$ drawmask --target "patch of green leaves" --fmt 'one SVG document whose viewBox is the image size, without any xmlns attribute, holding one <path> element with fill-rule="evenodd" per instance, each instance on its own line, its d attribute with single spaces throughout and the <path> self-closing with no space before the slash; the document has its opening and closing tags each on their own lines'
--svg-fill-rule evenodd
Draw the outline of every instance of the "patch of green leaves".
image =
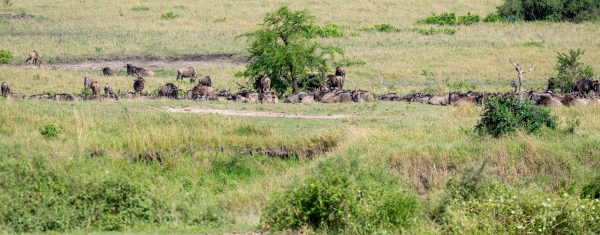
<svg viewBox="0 0 600 235">
<path fill-rule="evenodd" d="M 528 41 L 530 42 L 526 42 L 522 45 L 526 46 L 531 47 L 538 47 L 543 48 L 544 46 L 544 41 Z"/>
<path fill-rule="evenodd" d="M 171 11 L 172 12 L 168 12 L 161 15 L 161 18 L 164 19 L 174 19 L 178 17 L 179 17 L 179 15 L 174 13 Z"/>
<path fill-rule="evenodd" d="M 215 23 L 221 23 L 226 21 L 228 19 L 224 17 L 222 18 L 218 18 L 213 21 Z"/>
<path fill-rule="evenodd" d="M 480 21 L 480 17 L 477 15 L 472 15 L 469 11 L 468 14 L 463 16 L 459 16 L 458 19 L 458 24 L 469 25 L 476 23 Z"/>
<path fill-rule="evenodd" d="M 595 75 L 592 67 L 581 62 L 581 56 L 583 56 L 586 51 L 578 49 L 576 50 L 569 50 L 568 54 L 566 53 L 557 52 L 557 63 L 555 66 L 555 70 L 558 71 L 557 79 L 557 83 L 556 85 L 561 91 L 566 92 L 572 90 L 572 85 L 576 79 L 587 78 L 591 78 Z"/>
<path fill-rule="evenodd" d="M 52 123 L 45 125 L 40 131 L 41 135 L 48 139 L 54 138 L 57 137 L 61 129 L 56 123 Z"/>
<path fill-rule="evenodd" d="M 461 81 L 453 83 L 447 83 L 446 85 L 450 90 L 455 91 L 471 90 L 472 91 L 477 89 L 477 85 L 476 87 L 474 84 L 461 80 Z"/>
<path fill-rule="evenodd" d="M 456 23 L 456 15 L 453 13 L 443 13 L 439 15 L 434 14 L 436 13 L 431 13 L 431 16 L 424 19 L 418 20 L 417 23 L 426 24 L 448 25 L 455 25 Z"/>
<path fill-rule="evenodd" d="M 485 107 L 483 111 L 482 117 L 475 128 L 479 131 L 480 134 L 489 134 L 497 138 L 504 134 L 510 133 L 520 129 L 527 133 L 531 133 L 540 130 L 543 126 L 554 130 L 557 125 L 556 121 L 557 117 L 550 114 L 550 111 L 539 106 L 534 105 L 529 100 L 522 102 L 518 97 L 512 98 L 498 98 L 490 98 L 486 99 Z"/>
<path fill-rule="evenodd" d="M 137 7 L 133 7 L 132 10 L 135 11 L 149 11 L 150 9 L 149 7 L 143 6 L 135 6 Z"/>
<path fill-rule="evenodd" d="M 336 66 L 348 66 L 361 65 L 365 65 L 366 63 L 365 61 L 361 60 L 349 60 L 345 59 L 343 60 L 334 62 L 333 65 Z"/>
<path fill-rule="evenodd" d="M 9 64 L 13 57 L 13 53 L 11 51 L 7 50 L 0 50 L 0 64 Z"/>
<path fill-rule="evenodd" d="M 505 20 L 499 14 L 495 13 L 490 13 L 484 17 L 483 22 L 502 22 Z"/>
</svg>

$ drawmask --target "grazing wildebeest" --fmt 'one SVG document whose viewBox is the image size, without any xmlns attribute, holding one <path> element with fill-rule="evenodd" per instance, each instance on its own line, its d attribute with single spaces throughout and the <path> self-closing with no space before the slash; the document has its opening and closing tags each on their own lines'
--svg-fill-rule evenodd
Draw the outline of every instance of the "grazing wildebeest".
<svg viewBox="0 0 600 235">
<path fill-rule="evenodd" d="M 109 95 L 113 93 L 112 86 L 107 83 L 104 88 L 104 91 L 105 95 Z"/>
<path fill-rule="evenodd" d="M 328 75 L 324 83 L 325 83 L 325 85 L 328 89 L 332 90 L 333 87 L 335 87 L 339 90 L 341 90 L 343 89 L 344 81 L 344 77 L 335 75 Z"/>
<path fill-rule="evenodd" d="M 32 63 L 39 68 L 40 66 L 39 57 L 38 53 L 34 50 L 33 52 L 29 53 L 29 58 L 24 62 L 28 62 L 29 60 L 29 66 L 31 69 L 31 65 Z"/>
<path fill-rule="evenodd" d="M 134 76 L 134 75 L 136 72 L 138 68 L 138 67 L 135 66 L 131 64 L 127 64 L 124 66 L 127 70 L 127 76 L 130 76 L 128 75 Z"/>
<path fill-rule="evenodd" d="M 145 77 L 153 77 L 155 76 L 154 72 L 150 70 L 146 70 L 145 68 L 137 68 L 135 69 L 134 70 L 134 74 L 137 75 Z"/>
<path fill-rule="evenodd" d="M 99 95 L 100 93 L 100 87 L 98 83 L 95 83 L 91 85 L 91 88 L 93 95 Z"/>
<path fill-rule="evenodd" d="M 135 81 L 134 79 L 134 83 L 133 87 L 135 92 L 137 93 L 141 93 L 143 91 L 144 87 L 145 80 L 144 79 L 142 76 L 138 76 L 138 77 Z"/>
<path fill-rule="evenodd" d="M 97 81 L 90 77 L 87 77 L 87 75 L 84 79 L 84 87 L 90 88 L 91 89 L 93 84 L 97 83 Z"/>
<path fill-rule="evenodd" d="M 589 100 L 588 99 L 584 99 L 578 98 L 574 95 L 570 94 L 566 94 L 561 101 L 562 104 L 566 106 L 584 106 L 589 104 Z"/>
<path fill-rule="evenodd" d="M 210 76 L 203 76 L 203 77 L 199 79 L 198 84 L 199 85 L 203 86 L 212 87 L 212 78 L 211 80 Z"/>
<path fill-rule="evenodd" d="M 255 80 L 255 88 L 256 92 L 262 93 L 266 92 L 270 90 L 271 80 L 269 77 L 262 75 L 260 77 Z"/>
<path fill-rule="evenodd" d="M 177 98 L 178 94 L 178 87 L 172 83 L 167 83 L 167 84 L 159 86 L 158 91 L 159 98 L 160 97 Z"/>
<path fill-rule="evenodd" d="M 339 66 L 337 68 L 336 66 L 336 70 L 335 74 L 336 76 L 340 76 L 344 78 L 345 79 L 346 72 L 346 68 Z"/>
<path fill-rule="evenodd" d="M 111 69 L 108 67 L 106 67 L 102 69 L 103 75 L 105 76 L 118 75 L 118 71 L 116 70 Z"/>
<path fill-rule="evenodd" d="M 6 82 L 2 82 L 1 87 L 1 92 L 3 97 L 7 97 L 10 93 L 10 84 Z"/>
<path fill-rule="evenodd" d="M 196 78 L 196 76 L 195 71 L 193 67 L 190 67 L 186 68 L 182 68 L 178 70 L 178 72 L 176 80 L 180 80 L 179 79 L 183 80 L 183 78 L 188 77 L 190 78 L 190 83 L 191 83 L 195 82 Z"/>
</svg>

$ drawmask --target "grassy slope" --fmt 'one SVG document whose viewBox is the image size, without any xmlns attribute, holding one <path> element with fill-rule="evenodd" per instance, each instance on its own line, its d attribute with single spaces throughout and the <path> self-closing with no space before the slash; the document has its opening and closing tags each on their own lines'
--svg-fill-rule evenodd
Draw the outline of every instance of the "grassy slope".
<svg viewBox="0 0 600 235">
<path fill-rule="evenodd" d="M 490 174 L 501 182 L 519 187 L 538 186 L 553 194 L 570 185 L 581 185 L 592 175 L 598 175 L 598 140 L 600 106 L 552 109 L 564 129 L 566 120 L 579 119 L 582 123 L 573 135 L 558 130 L 536 135 L 515 135 L 499 139 L 483 138 L 468 139 L 468 132 L 476 123 L 480 109 L 473 107 L 441 107 L 402 103 L 278 105 L 248 105 L 207 102 L 169 101 L 84 102 L 64 103 L 4 100 L 0 98 L 3 107 L 0 111 L 0 155 L 21 158 L 39 155 L 66 166 L 63 171 L 93 180 L 95 174 L 114 174 L 147 186 L 155 194 L 171 202 L 192 201 L 199 208 L 206 204 L 224 205 L 225 211 L 231 212 L 238 223 L 224 227 L 256 226 L 261 206 L 274 191 L 305 177 L 307 172 L 321 160 L 336 156 L 358 155 L 365 167 L 379 163 L 386 164 L 402 185 L 426 197 L 428 192 L 419 180 L 419 175 L 427 176 L 434 191 L 441 189 L 449 177 L 459 175 L 464 167 L 487 159 Z M 598 60 L 600 44 L 595 43 L 598 33 L 597 23 L 572 24 L 558 23 L 476 24 L 468 27 L 460 26 L 456 35 L 424 36 L 405 30 L 415 26 L 415 21 L 430 14 L 448 11 L 464 14 L 468 11 L 482 16 L 493 11 L 502 1 L 392 1 L 348 2 L 340 6 L 339 1 L 305 1 L 291 3 L 292 8 L 308 8 L 317 18 L 318 24 L 333 23 L 349 26 L 348 35 L 358 27 L 386 23 L 402 28 L 400 33 L 363 32 L 361 36 L 322 40 L 345 48 L 347 58 L 365 60 L 367 65 L 350 68 L 348 86 L 382 92 L 397 90 L 404 92 L 432 85 L 419 74 L 424 70 L 432 71 L 437 79 L 466 80 L 486 89 L 500 89 L 517 76 L 507 58 L 524 63 L 536 63 L 536 71 L 526 75 L 528 87 L 542 85 L 547 77 L 552 76 L 556 53 L 578 48 L 588 50 L 583 61 L 600 71 Z M 45 63 L 60 59 L 129 54 L 243 53 L 244 43 L 232 38 L 255 26 L 265 13 L 274 9 L 277 1 L 221 1 L 217 3 L 181 1 L 160 2 L 140 1 L 125 2 L 121 1 L 86 2 L 41 0 L 36 2 L 15 2 L 14 6 L 0 8 L 0 13 L 31 14 L 45 17 L 39 20 L 15 21 L 0 25 L 0 48 L 15 52 L 15 63 L 24 61 L 26 53 L 36 48 Z M 100 76 L 100 71 L 29 70 L 10 65 L 0 67 L 0 80 L 10 82 L 14 91 L 29 94 L 48 92 L 78 92 L 84 76 Z M 213 115 L 202 116 L 162 112 L 161 107 L 178 105 L 313 114 L 351 114 L 357 117 L 339 120 L 318 120 L 234 117 Z M 321 138 L 339 139 L 339 146 L 316 160 L 284 160 L 262 156 L 247 158 L 219 151 L 221 147 L 233 149 L 240 147 L 253 148 L 282 145 L 292 148 L 313 145 Z M 237 90 L 233 73 L 244 67 L 199 67 L 203 74 L 211 74 L 217 88 Z M 131 162 L 131 156 L 148 150 L 162 153 L 166 162 L 158 166 Z M 132 89 L 131 77 L 118 76 L 98 79 L 124 91 Z M 38 130 L 48 123 L 56 123 L 63 128 L 58 138 L 46 140 Z M 174 80 L 173 70 L 147 80 L 146 87 L 151 88 Z M 182 15 L 174 20 L 160 20 L 160 15 L 169 11 Z M 522 46 L 527 41 L 544 41 L 543 48 Z M 104 157 L 90 158 L 89 152 L 102 148 Z M 134 6 L 148 6 L 150 11 L 132 11 Z M 435 225 L 423 225 L 424 229 L 436 229 Z M 259 132 L 244 131 L 249 125 Z M 234 163 L 233 170 L 221 166 Z M 214 22 L 219 18 L 228 18 L 223 22 Z"/>
</svg>

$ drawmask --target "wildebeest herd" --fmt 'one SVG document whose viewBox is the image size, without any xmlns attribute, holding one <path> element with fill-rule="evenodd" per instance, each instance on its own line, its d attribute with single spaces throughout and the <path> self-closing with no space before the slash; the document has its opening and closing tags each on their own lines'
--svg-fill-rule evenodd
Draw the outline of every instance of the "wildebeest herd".
<svg viewBox="0 0 600 235">
<path fill-rule="evenodd" d="M 229 90 L 214 91 L 212 80 L 210 76 L 203 76 L 199 80 L 193 67 L 182 68 L 178 70 L 176 80 L 189 78 L 191 83 L 199 82 L 190 90 L 181 90 L 173 82 L 158 86 L 154 95 L 144 91 L 145 77 L 151 77 L 155 76 L 154 72 L 131 64 L 125 64 L 126 75 L 137 76 L 133 83 L 133 92 L 116 94 L 109 83 L 104 86 L 102 95 L 99 82 L 89 76 L 84 78 L 84 91 L 81 95 L 65 94 L 38 94 L 29 96 L 30 99 L 46 99 L 63 101 L 86 100 L 113 100 L 138 98 L 143 99 L 170 98 L 168 99 L 213 100 L 246 103 L 279 103 L 279 97 L 275 92 L 270 90 L 271 80 L 268 76 L 259 76 L 254 83 L 254 90 L 243 89 L 234 93 Z M 309 75 L 306 79 L 312 79 L 303 86 L 313 92 L 301 92 L 285 97 L 284 103 L 300 103 L 321 102 L 326 103 L 349 102 L 372 102 L 376 100 L 385 101 L 402 101 L 424 103 L 435 105 L 448 105 L 467 104 L 482 105 L 486 97 L 505 97 L 514 96 L 516 93 L 490 93 L 467 91 L 469 92 L 451 92 L 441 95 L 415 93 L 399 96 L 395 93 L 391 93 L 375 96 L 371 92 L 363 90 L 343 90 L 347 72 L 346 68 L 338 66 L 333 74 L 325 76 L 319 73 Z M 596 96 L 600 94 L 598 80 L 582 79 L 573 83 L 571 91 L 561 95 L 553 93 L 556 85 L 556 79 L 551 77 L 548 81 L 548 89 L 544 92 L 529 91 L 526 98 L 538 105 L 559 106 L 564 105 L 571 106 L 588 104 L 591 102 L 600 103 L 600 99 Z M 19 99 L 28 98 L 24 93 L 12 93 L 10 84 L 2 81 L 1 88 L 2 96 Z M 38 53 L 34 50 L 26 61 L 39 66 Z M 119 71 L 106 67 L 101 70 L 104 76 L 118 75 Z"/>
</svg>

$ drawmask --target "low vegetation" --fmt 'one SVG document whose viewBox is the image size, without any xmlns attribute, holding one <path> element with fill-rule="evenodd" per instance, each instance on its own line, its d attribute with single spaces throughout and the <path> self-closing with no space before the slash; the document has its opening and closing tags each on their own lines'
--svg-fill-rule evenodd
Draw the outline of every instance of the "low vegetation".
<svg viewBox="0 0 600 235">
<path fill-rule="evenodd" d="M 506 0 L 504 4 L 498 7 L 498 14 L 508 21 L 550 21 L 554 22 L 563 21 L 579 22 L 597 20 L 600 16 L 600 2 L 596 1 L 578 0 L 557 0 L 559 1 L 551 0 L 532 1 L 522 0 Z"/>
<path fill-rule="evenodd" d="M 9 64 L 13 57 L 13 53 L 11 51 L 7 50 L 0 50 L 0 64 Z"/>
<path fill-rule="evenodd" d="M 550 114 L 550 112 L 542 107 L 534 105 L 529 101 L 521 101 L 517 96 L 513 98 L 493 98 L 487 99 L 484 108 L 481 119 L 475 128 L 482 134 L 490 134 L 495 137 L 499 137 L 504 134 L 510 133 L 519 130 L 529 133 L 537 131 L 542 128 L 546 127 L 554 130 L 557 127 L 556 118 Z"/>
</svg>

